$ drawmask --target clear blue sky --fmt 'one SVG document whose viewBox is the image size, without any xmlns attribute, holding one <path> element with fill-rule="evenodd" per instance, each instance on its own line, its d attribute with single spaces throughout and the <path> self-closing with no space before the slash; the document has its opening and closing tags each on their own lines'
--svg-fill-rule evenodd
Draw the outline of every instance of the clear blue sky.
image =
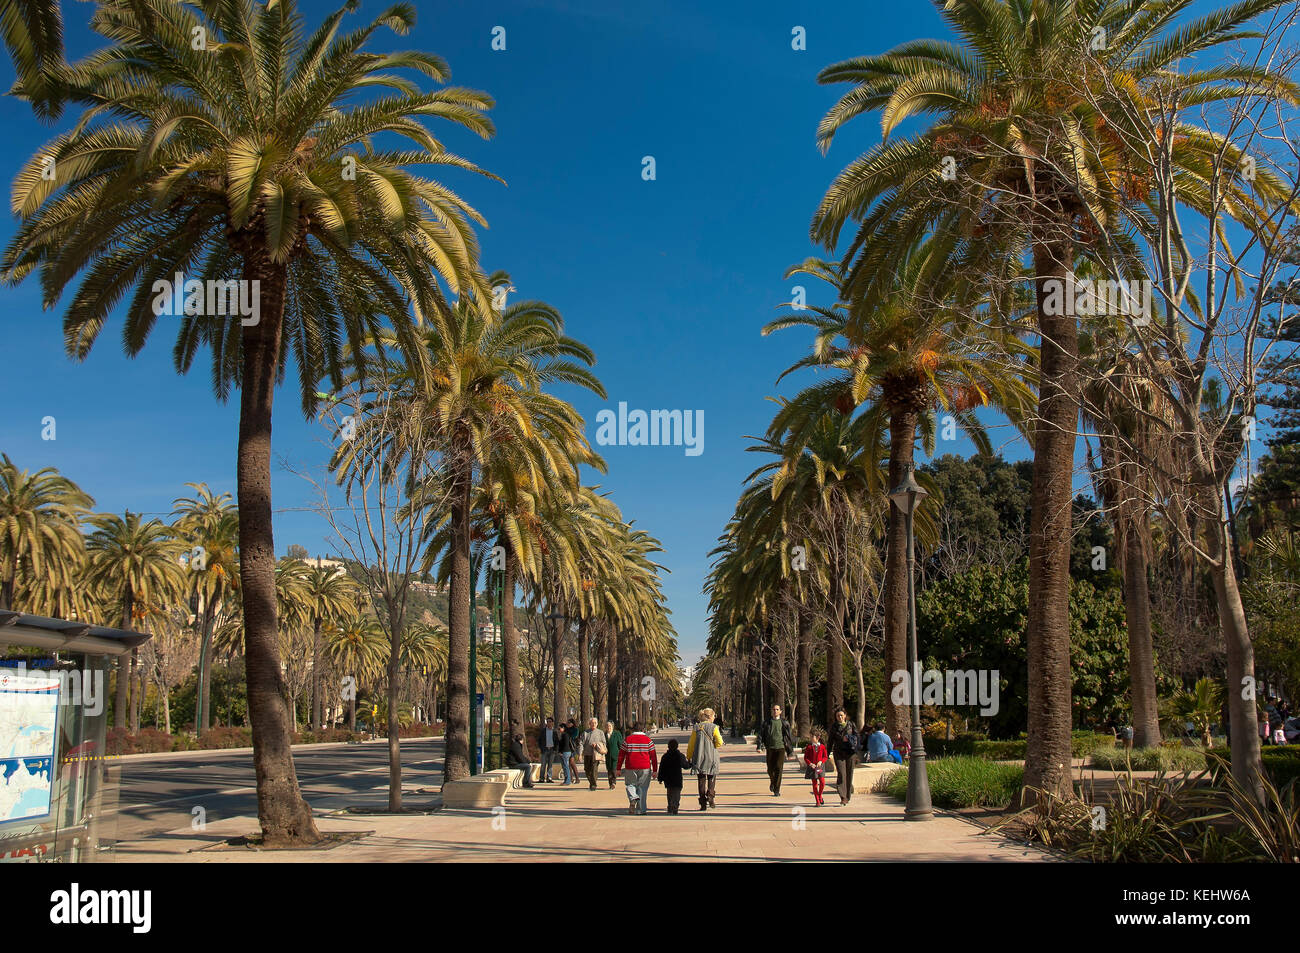
<svg viewBox="0 0 1300 953">
<path fill-rule="evenodd" d="M 632 3 L 601 0 L 490 3 L 442 0 L 422 5 L 414 33 L 380 45 L 431 50 L 449 60 L 453 83 L 485 90 L 495 98 L 496 138 L 488 142 L 440 128 L 450 147 L 506 179 L 507 186 L 457 172 L 447 180 L 486 216 L 491 228 L 481 234 L 484 267 L 508 269 L 520 296 L 549 301 L 565 316 L 569 332 L 595 349 L 609 401 L 572 393 L 594 440 L 596 411 L 626 401 L 630 408 L 704 410 L 704 453 L 688 458 L 681 447 L 605 447 L 610 473 L 602 481 L 626 516 L 664 541 L 667 593 L 685 664 L 702 654 L 708 627 L 702 585 L 712 547 L 756 458 L 743 452 L 744 435 L 761 433 L 771 416 L 775 379 L 810 343 L 806 331 L 762 338 L 757 331 L 791 295 L 783 270 L 814 251 L 807 240 L 809 217 L 833 175 L 879 137 L 875 119 L 862 119 L 823 157 L 813 142 L 817 122 L 840 91 L 816 84 L 816 73 L 830 62 L 946 31 L 929 3 L 830 2 L 802 5 L 772 2 Z M 100 510 L 166 513 L 188 480 L 233 492 L 237 405 L 215 402 L 202 360 L 188 377 L 178 377 L 170 364 L 173 335 L 162 319 L 144 353 L 132 362 L 122 355 L 119 320 L 106 329 L 90 358 L 79 365 L 63 356 L 60 310 L 42 313 L 34 280 L 17 289 L 0 289 L 5 325 L 5 374 L 0 377 L 0 447 L 25 469 L 54 466 L 92 493 Z M 296 542 L 323 553 L 325 528 L 309 511 L 310 492 L 300 478 L 279 470 L 274 475 L 277 552 Z M 291 373 L 276 402 L 274 450 L 302 467 L 319 468 L 327 457 L 323 428 L 300 417 Z M 0 97 L 0 114 L 10 145 L 0 170 L 8 180 L 50 134 L 20 102 Z M 83 53 L 95 40 L 77 23 L 84 6 L 65 2 L 71 54 Z M 336 5 L 304 1 L 309 27 Z M 351 20 L 356 25 L 387 5 L 368 0 Z M 41 441 L 41 419 L 57 419 L 57 441 Z M 494 26 L 506 28 L 506 52 L 490 49 Z M 807 51 L 791 49 L 795 26 L 806 28 Z M 657 180 L 641 179 L 645 155 L 656 159 Z M 970 452 L 964 441 L 940 452 Z"/>
</svg>

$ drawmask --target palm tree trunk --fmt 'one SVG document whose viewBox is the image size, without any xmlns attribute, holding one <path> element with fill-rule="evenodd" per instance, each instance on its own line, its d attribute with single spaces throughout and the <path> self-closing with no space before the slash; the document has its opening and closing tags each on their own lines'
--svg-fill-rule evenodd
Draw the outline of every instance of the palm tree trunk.
<svg viewBox="0 0 1300 953">
<path fill-rule="evenodd" d="M 516 559 L 507 544 L 505 565 L 503 573 L 502 603 L 503 672 L 506 684 L 508 731 L 508 741 L 524 731 L 525 716 L 522 675 L 519 658 L 518 636 L 515 624 L 514 596 L 517 568 Z"/>
<path fill-rule="evenodd" d="M 1130 686 L 1135 748 L 1156 747 L 1161 741 L 1154 668 L 1146 556 L 1140 528 L 1132 517 L 1124 520 L 1123 535 L 1124 547 L 1124 591 L 1130 662 Z"/>
<path fill-rule="evenodd" d="M 324 726 L 321 669 L 322 625 L 320 615 L 314 615 L 313 622 L 313 659 L 312 682 L 312 725 L 318 730 L 322 730 Z"/>
<path fill-rule="evenodd" d="M 200 683 L 198 687 L 198 698 L 201 703 L 201 710 L 196 713 L 195 733 L 201 737 L 211 727 L 211 670 L 214 661 L 212 647 L 213 630 L 218 603 L 210 600 L 205 603 L 200 665 Z"/>
<path fill-rule="evenodd" d="M 389 789 L 388 810 L 392 813 L 400 813 L 402 809 L 402 768 L 400 752 L 400 727 L 398 707 L 400 680 L 401 642 L 401 629 L 402 621 L 398 616 L 399 611 L 394 600 L 389 598 L 390 655 L 387 668 L 387 731 L 389 766 Z"/>
<path fill-rule="evenodd" d="M 138 734 L 140 730 L 140 718 L 144 685 L 138 659 L 138 648 L 133 648 L 131 653 L 130 674 L 131 693 L 130 704 L 130 718 L 131 730 L 133 734 Z"/>
<path fill-rule="evenodd" d="M 472 458 L 462 445 L 453 456 L 451 511 L 452 546 L 449 586 L 449 639 L 447 677 L 447 709 L 444 781 L 468 777 L 470 772 L 469 727 L 471 701 L 469 679 L 471 515 Z"/>
<path fill-rule="evenodd" d="M 1027 642 L 1028 684 L 1028 720 L 1024 804 L 1034 801 L 1030 788 L 1066 797 L 1072 793 L 1071 737 L 1072 715 L 1069 608 L 1074 454 L 1080 406 L 1078 375 L 1078 326 L 1072 314 L 1048 315 L 1049 280 L 1064 284 L 1072 261 L 1067 241 L 1039 241 L 1034 248 L 1040 343 L 1040 387 L 1038 413 L 1033 423 L 1034 445 L 1031 509 Z"/>
<path fill-rule="evenodd" d="M 607 635 L 608 665 L 607 673 L 609 680 L 609 697 L 610 719 L 615 720 L 618 727 L 625 728 L 625 724 L 621 718 L 620 704 L 621 698 L 618 679 L 619 671 L 619 633 L 617 629 L 611 629 Z"/>
<path fill-rule="evenodd" d="M 797 629 L 798 633 L 796 681 L 797 726 L 801 735 L 806 738 L 812 726 L 812 719 L 810 699 L 810 675 L 812 650 L 810 613 L 801 603 L 797 608 Z"/>
<path fill-rule="evenodd" d="M 602 626 L 601 633 L 595 640 L 594 651 L 596 662 L 596 672 L 594 688 L 594 710 L 602 728 L 609 719 L 608 692 L 608 673 L 606 641 L 608 637 L 608 626 Z"/>
<path fill-rule="evenodd" d="M 261 302 L 259 323 L 243 327 L 237 489 L 239 515 L 240 574 L 244 623 L 246 684 L 253 742 L 259 816 L 265 846 L 308 844 L 320 840 L 310 809 L 300 793 L 291 751 L 291 735 L 277 642 L 277 609 L 274 576 L 275 559 L 271 498 L 271 453 L 272 411 L 285 303 L 286 269 L 269 262 L 261 250 L 253 250 L 245 260 L 244 279 L 259 282 Z"/>
<path fill-rule="evenodd" d="M 552 708 L 557 727 L 564 717 L 564 687 L 565 683 L 562 659 L 562 634 L 561 627 L 566 621 L 562 618 L 556 618 L 554 628 L 551 637 L 553 671 L 552 680 Z M 552 612 L 558 612 L 558 607 L 554 607 Z"/>
<path fill-rule="evenodd" d="M 894 704 L 894 692 L 888 688 L 896 684 L 896 673 L 908 671 L 908 617 L 907 542 L 906 521 L 902 513 L 890 502 L 884 588 L 883 624 L 884 628 L 884 672 L 887 689 L 885 701 L 886 726 L 891 738 L 900 733 L 910 738 L 910 707 L 906 704 Z M 889 489 L 898 486 L 914 463 L 915 436 L 918 419 L 916 413 L 897 411 L 890 416 L 890 451 L 888 471 Z"/>
<path fill-rule="evenodd" d="M 843 706 L 843 647 L 839 635 L 843 630 L 845 618 L 845 601 L 842 593 L 843 585 L 838 570 L 833 570 L 830 583 L 833 618 L 831 625 L 832 631 L 827 632 L 826 656 L 827 660 L 826 669 L 827 688 L 826 693 L 826 725 L 835 725 L 835 712 Z"/>
<path fill-rule="evenodd" d="M 129 694 L 129 665 L 127 655 L 118 655 L 117 680 L 115 688 L 114 729 L 125 729 L 127 725 Z M 125 586 L 123 593 L 123 609 L 121 626 L 123 630 L 131 630 L 134 603 L 133 594 L 129 586 Z"/>
<path fill-rule="evenodd" d="M 579 725 L 585 728 L 587 721 L 591 716 L 591 683 L 589 657 L 588 630 L 588 621 L 582 618 L 579 622 L 578 635 L 578 662 L 580 670 L 580 689 L 579 708 L 580 716 Z"/>
</svg>

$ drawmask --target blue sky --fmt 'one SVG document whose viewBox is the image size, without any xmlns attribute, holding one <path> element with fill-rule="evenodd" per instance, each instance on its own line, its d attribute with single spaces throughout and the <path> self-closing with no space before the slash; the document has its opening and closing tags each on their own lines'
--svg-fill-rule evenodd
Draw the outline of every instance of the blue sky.
<svg viewBox="0 0 1300 953">
<path fill-rule="evenodd" d="M 437 130 L 451 148 L 504 178 L 508 186 L 456 171 L 445 179 L 485 215 L 491 228 L 481 233 L 484 267 L 509 270 L 519 296 L 549 301 L 565 316 L 569 333 L 593 347 L 609 399 L 567 393 L 587 418 L 590 438 L 601 407 L 704 411 L 704 453 L 687 457 L 682 447 L 604 447 L 611 472 L 601 482 L 629 518 L 664 541 L 667 592 L 685 663 L 701 655 L 707 633 L 706 600 L 701 591 L 712 547 L 756 458 L 743 452 L 746 434 L 760 434 L 771 416 L 775 377 L 807 348 L 810 337 L 799 330 L 764 339 L 757 331 L 791 295 L 783 270 L 815 251 L 807 239 L 809 219 L 827 184 L 845 164 L 879 138 L 875 119 L 860 120 L 822 157 L 813 140 L 817 122 L 840 91 L 816 85 L 816 73 L 830 62 L 946 31 L 929 3 L 827 2 L 803 5 L 770 2 L 626 3 L 607 0 L 490 3 L 442 0 L 423 5 L 411 36 L 381 39 L 380 47 L 426 49 L 449 60 L 453 83 L 485 90 L 495 98 L 496 137 L 488 143 L 447 128 Z M 6 372 L 0 379 L 0 447 L 22 468 L 56 467 L 93 495 L 100 510 L 166 513 L 189 481 L 233 492 L 237 407 L 215 402 L 203 364 L 185 378 L 171 368 L 172 331 L 161 320 L 143 354 L 131 361 L 122 356 L 120 315 L 80 365 L 63 356 L 60 308 L 42 313 L 35 281 L 0 291 L 5 323 Z M 277 470 L 273 478 L 278 553 L 294 542 L 324 553 L 325 527 L 308 509 L 311 489 L 294 474 Z M 300 467 L 319 468 L 327 458 L 325 429 L 301 418 L 291 377 L 276 399 L 274 450 Z M 0 115 L 10 144 L 0 169 L 8 179 L 51 133 L 15 100 L 0 97 Z M 82 6 L 66 2 L 72 55 L 86 51 L 95 39 L 75 23 Z M 335 6 L 309 0 L 300 4 L 311 27 Z M 57 440 L 42 441 L 42 417 L 56 417 Z M 375 15 L 385 5 L 367 0 L 351 22 Z M 490 49 L 495 26 L 506 28 L 506 51 Z M 794 27 L 806 28 L 807 50 L 792 50 Z M 657 178 L 642 180 L 642 158 L 654 156 Z M 940 452 L 970 452 L 964 441 Z"/>
</svg>

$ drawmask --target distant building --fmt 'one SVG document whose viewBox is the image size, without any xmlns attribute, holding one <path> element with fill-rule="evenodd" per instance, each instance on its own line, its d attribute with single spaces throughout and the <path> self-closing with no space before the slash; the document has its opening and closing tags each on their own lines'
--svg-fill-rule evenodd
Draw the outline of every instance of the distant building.
<svg viewBox="0 0 1300 953">
<path fill-rule="evenodd" d="M 689 696 L 691 693 L 696 670 L 695 666 L 688 666 L 687 668 L 678 668 L 678 677 L 683 696 Z"/>
</svg>

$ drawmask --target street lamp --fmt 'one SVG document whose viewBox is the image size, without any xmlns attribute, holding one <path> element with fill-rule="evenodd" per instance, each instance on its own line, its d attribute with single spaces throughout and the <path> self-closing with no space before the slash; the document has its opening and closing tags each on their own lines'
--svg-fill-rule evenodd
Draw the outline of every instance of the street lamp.
<svg viewBox="0 0 1300 953">
<path fill-rule="evenodd" d="M 929 820 L 933 817 L 919 707 L 919 668 L 916 624 L 913 515 L 918 503 L 929 494 L 915 480 L 914 467 L 909 466 L 902 480 L 889 494 L 893 503 L 904 516 L 907 545 L 908 618 L 911 710 L 912 734 L 909 761 L 908 785 L 904 819 L 910 821 Z"/>
</svg>

